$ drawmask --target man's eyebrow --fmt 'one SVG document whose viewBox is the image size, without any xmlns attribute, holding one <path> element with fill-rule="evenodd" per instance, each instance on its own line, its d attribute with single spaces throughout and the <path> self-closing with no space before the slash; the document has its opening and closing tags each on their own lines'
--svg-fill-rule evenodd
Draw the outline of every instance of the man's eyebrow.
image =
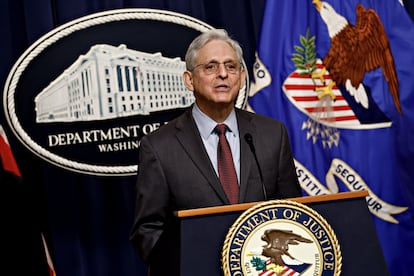
<svg viewBox="0 0 414 276">
<path fill-rule="evenodd" d="M 205 62 L 201 63 L 204 64 L 206 64 L 214 62 L 215 63 L 219 63 L 221 62 L 216 59 L 212 59 L 210 60 L 209 60 Z M 237 59 L 229 58 L 227 59 L 226 59 L 221 63 L 232 62 L 237 62 Z"/>
</svg>

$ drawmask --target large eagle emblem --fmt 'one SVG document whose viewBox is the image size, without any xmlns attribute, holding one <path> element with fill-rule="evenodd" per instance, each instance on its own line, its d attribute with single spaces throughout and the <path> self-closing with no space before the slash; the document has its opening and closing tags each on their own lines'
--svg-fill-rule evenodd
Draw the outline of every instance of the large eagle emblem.
<svg viewBox="0 0 414 276">
<path fill-rule="evenodd" d="M 304 262 L 293 257 L 289 252 L 289 245 L 298 245 L 301 243 L 313 243 L 313 241 L 293 232 L 292 230 L 272 229 L 266 229 L 261 237 L 261 240 L 266 242 L 266 244 L 260 248 L 254 248 L 247 254 L 251 256 L 260 255 L 268 258 L 264 260 L 259 257 L 253 257 L 251 260 L 252 265 L 255 267 L 256 271 L 262 271 L 257 275 L 300 275 L 311 266 L 311 263 Z"/>
<path fill-rule="evenodd" d="M 337 85 L 343 85 L 346 89 L 354 98 L 357 103 L 368 109 L 368 98 L 363 83 L 365 73 L 381 67 L 384 76 L 388 84 L 395 106 L 399 113 L 402 113 L 399 97 L 399 85 L 393 57 L 388 38 L 378 14 L 372 9 L 365 9 L 362 4 L 358 4 L 356 8 L 356 24 L 352 25 L 346 18 L 336 12 L 330 4 L 319 0 L 312 0 L 315 5 L 327 27 L 331 41 L 331 45 L 329 51 L 323 59 L 324 69 L 317 74 L 313 74 L 313 78 L 322 78 L 325 71 L 327 69 L 333 80 Z"/>
</svg>

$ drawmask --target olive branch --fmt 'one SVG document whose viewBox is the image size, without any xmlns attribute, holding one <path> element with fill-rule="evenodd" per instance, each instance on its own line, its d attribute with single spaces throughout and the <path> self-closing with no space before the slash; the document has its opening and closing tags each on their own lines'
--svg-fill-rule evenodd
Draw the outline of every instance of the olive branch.
<svg viewBox="0 0 414 276">
<path fill-rule="evenodd" d="M 297 52 L 292 54 L 292 60 L 295 66 L 299 70 L 299 74 L 302 75 L 312 74 L 316 69 L 316 61 L 317 63 L 316 55 L 315 36 L 310 37 L 310 32 L 309 27 L 306 32 L 306 36 L 300 35 L 300 43 L 302 46 L 295 45 L 294 47 Z"/>
</svg>

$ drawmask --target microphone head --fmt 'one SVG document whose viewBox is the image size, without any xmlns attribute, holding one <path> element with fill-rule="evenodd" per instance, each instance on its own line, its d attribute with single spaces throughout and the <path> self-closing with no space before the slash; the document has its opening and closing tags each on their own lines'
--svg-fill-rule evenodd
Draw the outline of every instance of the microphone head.
<svg viewBox="0 0 414 276">
<path fill-rule="evenodd" d="M 253 139 L 251 134 L 250 133 L 246 133 L 244 136 L 246 142 L 250 144 L 250 142 L 251 144 Z"/>
</svg>

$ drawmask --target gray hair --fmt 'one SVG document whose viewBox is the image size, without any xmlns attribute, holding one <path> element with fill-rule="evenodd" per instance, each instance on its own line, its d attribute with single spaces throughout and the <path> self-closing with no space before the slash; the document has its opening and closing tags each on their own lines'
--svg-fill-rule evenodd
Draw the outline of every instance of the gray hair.
<svg viewBox="0 0 414 276">
<path fill-rule="evenodd" d="M 227 43 L 232 47 L 235 52 L 238 59 L 242 64 L 243 60 L 243 52 L 241 47 L 239 43 L 228 35 L 227 31 L 223 29 L 212 29 L 204 32 L 195 38 L 189 46 L 187 51 L 185 57 L 186 66 L 187 70 L 192 71 L 195 66 L 195 60 L 199 50 L 207 43 L 213 40 L 221 40 Z"/>
</svg>

